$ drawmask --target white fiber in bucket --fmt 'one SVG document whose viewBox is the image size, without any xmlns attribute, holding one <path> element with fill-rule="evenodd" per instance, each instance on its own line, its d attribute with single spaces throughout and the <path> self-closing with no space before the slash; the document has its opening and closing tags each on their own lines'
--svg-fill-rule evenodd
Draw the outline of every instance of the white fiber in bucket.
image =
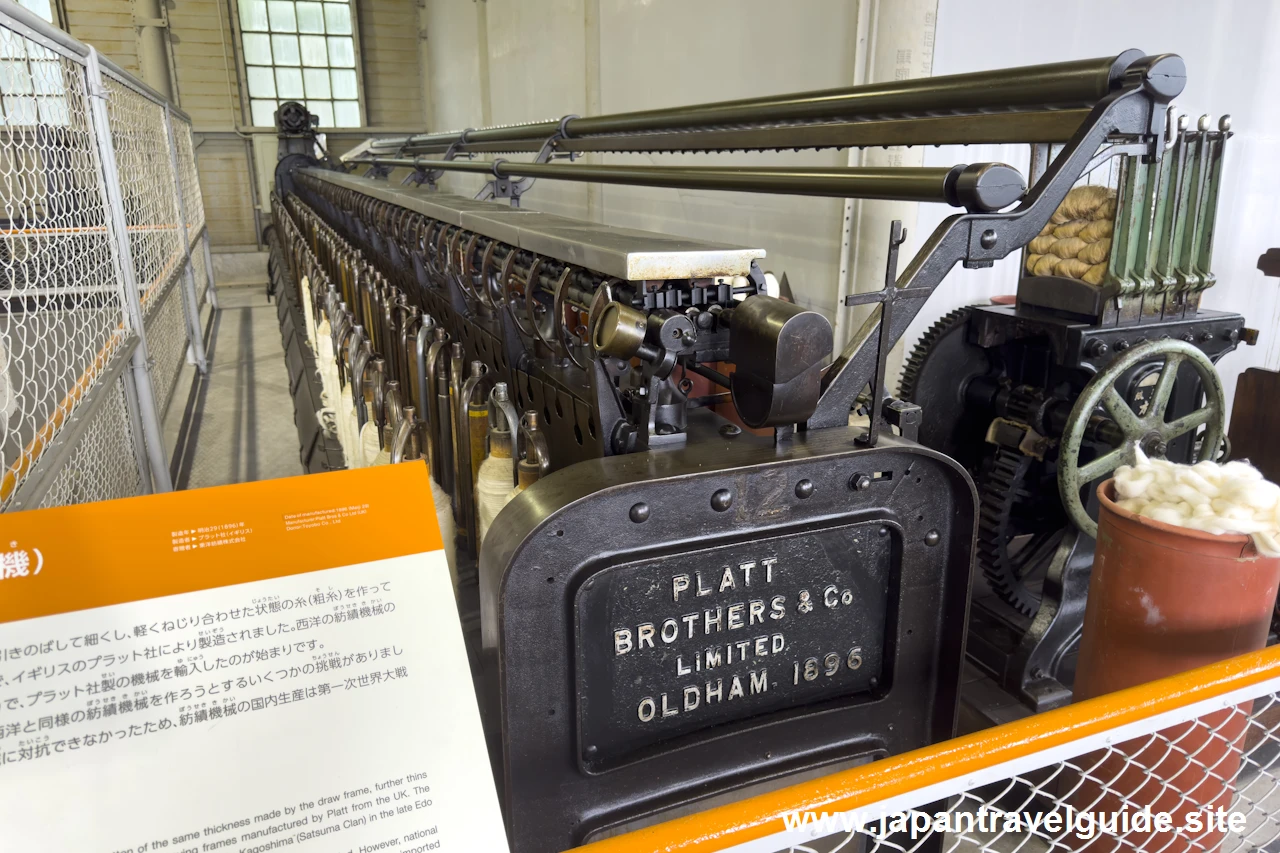
<svg viewBox="0 0 1280 853">
<path fill-rule="evenodd" d="M 1217 534 L 1249 534 L 1259 554 L 1271 557 L 1280 556 L 1280 486 L 1265 480 L 1260 472 L 1247 462 L 1235 461 L 1222 464 L 1207 461 L 1190 465 L 1149 458 L 1138 448 L 1136 465 L 1122 465 L 1114 472 L 1114 486 L 1118 506 L 1140 516 L 1175 526 Z"/>
</svg>

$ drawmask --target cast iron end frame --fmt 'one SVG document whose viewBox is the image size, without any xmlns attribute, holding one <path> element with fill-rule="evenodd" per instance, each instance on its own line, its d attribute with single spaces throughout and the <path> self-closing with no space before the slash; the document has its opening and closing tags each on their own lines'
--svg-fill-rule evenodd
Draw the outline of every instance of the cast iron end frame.
<svg viewBox="0 0 1280 853">
<path fill-rule="evenodd" d="M 931 294 L 958 261 L 970 268 L 986 267 L 1023 247 L 1038 235 L 1078 179 L 1088 170 L 1100 147 L 1112 137 L 1138 138 L 1147 144 L 1151 157 L 1161 157 L 1166 105 L 1181 93 L 1185 83 L 1185 63 L 1174 54 L 1147 56 L 1135 50 L 1117 57 L 1112 92 L 1096 104 L 1087 119 L 1019 205 L 1007 213 L 954 214 L 941 223 L 896 282 L 896 288 Z M 882 338 L 878 314 L 868 319 L 824 374 L 822 395 L 817 407 L 804 426 L 809 430 L 846 425 L 852 401 L 875 377 L 881 346 L 891 346 L 901 338 L 926 299 L 903 300 L 902 306 L 890 314 L 887 339 Z"/>
</svg>

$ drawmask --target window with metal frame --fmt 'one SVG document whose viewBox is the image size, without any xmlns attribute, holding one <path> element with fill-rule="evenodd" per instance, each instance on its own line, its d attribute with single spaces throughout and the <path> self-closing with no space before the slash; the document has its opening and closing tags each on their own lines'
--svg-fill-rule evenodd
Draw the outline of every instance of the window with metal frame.
<svg viewBox="0 0 1280 853">
<path fill-rule="evenodd" d="M 5 30 L 0 36 L 0 123 L 9 127 L 30 127 L 38 125 L 65 126 L 68 122 L 64 69 L 56 54 L 32 41 L 18 37 Z M 56 25 L 56 13 L 50 0 L 20 0 L 19 5 Z"/>
<path fill-rule="evenodd" d="M 47 21 L 56 25 L 60 24 L 55 6 L 53 0 L 17 0 L 18 5 L 23 7 L 41 17 Z"/>
<path fill-rule="evenodd" d="M 354 13 L 352 0 L 238 0 L 239 22 L 252 125 L 273 126 L 275 109 L 285 101 L 300 101 L 318 118 L 319 127 L 359 127 L 362 123 L 357 70 Z"/>
</svg>

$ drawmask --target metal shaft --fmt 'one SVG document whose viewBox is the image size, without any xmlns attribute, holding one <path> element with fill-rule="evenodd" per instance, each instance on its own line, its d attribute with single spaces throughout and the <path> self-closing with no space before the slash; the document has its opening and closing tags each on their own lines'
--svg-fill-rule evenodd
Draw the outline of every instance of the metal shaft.
<svg viewBox="0 0 1280 853">
<path fill-rule="evenodd" d="M 978 164 L 948 168 L 852 168 L 840 169 L 756 167 L 677 167 L 541 164 L 500 160 L 488 162 L 431 160 L 420 158 L 374 158 L 371 162 L 386 166 L 493 174 L 501 178 L 533 178 L 690 189 L 947 203 L 981 211 L 997 210 L 1019 199 L 1027 187 L 1018 170 L 1003 164 Z"/>
<path fill-rule="evenodd" d="M 1112 57 L 881 83 L 868 85 L 590 117 L 577 117 L 473 130 L 381 139 L 370 144 L 371 152 L 443 151 L 456 142 L 479 143 L 545 139 L 562 130 L 567 138 L 616 133 L 636 133 L 741 124 L 826 121 L 838 119 L 880 119 L 1003 110 L 1092 105 L 1107 94 L 1127 66 L 1141 58 L 1143 52 L 1134 50 Z"/>
</svg>

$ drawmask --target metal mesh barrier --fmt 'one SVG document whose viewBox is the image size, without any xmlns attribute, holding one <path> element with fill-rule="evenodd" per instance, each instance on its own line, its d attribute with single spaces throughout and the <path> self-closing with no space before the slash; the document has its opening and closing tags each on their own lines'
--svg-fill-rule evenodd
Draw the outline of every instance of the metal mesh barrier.
<svg viewBox="0 0 1280 853">
<path fill-rule="evenodd" d="M 174 181 L 164 125 L 165 112 L 163 107 L 149 100 L 118 81 L 108 78 L 106 82 L 112 142 L 115 150 L 136 278 L 144 308 L 175 272 L 184 258 L 174 188 Z"/>
<path fill-rule="evenodd" d="M 202 310 L 208 301 L 208 273 L 203 252 L 198 245 L 193 248 L 191 255 L 196 293 L 197 304 Z"/>
<path fill-rule="evenodd" d="M 20 7 L 10 5 L 0 12 L 0 201 L 0 300 L 0 511 L 124 496 L 168 487 L 168 466 L 159 423 L 186 355 L 187 326 L 183 319 L 186 249 L 178 216 L 180 190 L 189 238 L 203 270 L 204 216 L 188 119 L 89 48 Z"/>
<path fill-rule="evenodd" d="M 163 418 L 172 399 L 176 380 L 185 359 L 188 340 L 178 281 L 174 281 L 156 296 L 153 302 L 155 309 L 148 312 L 145 327 L 152 363 L 152 379 L 157 409 Z"/>
<path fill-rule="evenodd" d="M 1218 850 L 1222 853 L 1275 850 L 1280 831 L 1280 696 L 1270 694 L 1165 728 L 1112 743 L 1055 761 L 1039 762 L 1005 778 L 967 787 L 941 801 L 914 804 L 899 817 L 899 806 L 886 821 L 862 811 L 868 822 L 862 833 L 849 829 L 826 835 L 815 817 L 813 830 L 820 838 L 782 848 L 789 853 L 834 853 L 862 842 L 869 851 L 1044 853 L 1048 851 L 1148 851 Z M 828 816 L 827 829 L 840 821 Z"/>
<path fill-rule="evenodd" d="M 587 845 L 582 853 L 628 853 L 656 849 L 734 853 L 1092 853 L 1271 853 L 1280 848 L 1280 647 L 1273 647 L 892 757 Z"/>
<path fill-rule="evenodd" d="M 205 223 L 202 196 L 197 174 L 190 127 L 182 122 L 176 120 L 173 124 L 173 138 L 176 151 L 178 167 L 178 177 L 183 200 L 183 206 L 187 220 L 187 229 L 190 243 L 195 243 Z"/>
<path fill-rule="evenodd" d="M 134 438 L 128 413 L 124 379 L 116 379 L 103 401 L 68 460 L 57 473 L 40 506 L 45 507 L 126 497 L 139 494 L 142 484 L 133 446 Z"/>
<path fill-rule="evenodd" d="M 6 473 L 0 495 L 4 505 L 112 356 L 123 335 L 123 314 L 103 207 L 96 146 L 86 106 L 84 67 L 9 29 L 0 27 L 0 85 L 4 141 L 0 148 L 0 193 L 4 217 L 0 254 L 0 278 L 4 310 L 0 318 L 0 460 Z"/>
</svg>

